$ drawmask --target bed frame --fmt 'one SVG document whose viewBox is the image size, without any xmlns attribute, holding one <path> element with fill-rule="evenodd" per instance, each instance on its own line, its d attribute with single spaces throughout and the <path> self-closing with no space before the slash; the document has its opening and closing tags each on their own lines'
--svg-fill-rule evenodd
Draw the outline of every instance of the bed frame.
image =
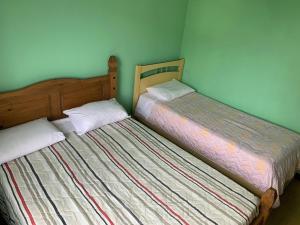
<svg viewBox="0 0 300 225">
<path fill-rule="evenodd" d="M 182 79 L 182 77 L 185 59 L 181 59 L 179 60 L 162 63 L 146 65 L 137 65 L 136 67 L 135 78 L 134 90 L 133 101 L 133 113 L 140 95 L 147 91 L 145 89 L 151 86 L 169 81 L 173 79 L 180 80 Z M 143 77 L 144 74 L 150 74 L 149 76 Z M 170 71 L 170 68 L 175 68 L 175 72 L 174 70 Z"/>
<path fill-rule="evenodd" d="M 57 79 L 41 82 L 19 90 L 4 93 L 0 93 L 0 128 L 8 128 L 23 123 L 43 117 L 46 117 L 50 120 L 60 119 L 64 117 L 63 110 L 73 108 L 89 102 L 103 100 L 116 97 L 117 91 L 117 71 L 118 67 L 116 57 L 110 56 L 108 63 L 108 73 L 107 75 L 86 79 L 75 79 L 71 78 L 63 79 Z M 139 84 L 136 90 L 138 94 L 136 97 L 138 98 L 139 94 L 145 91 L 146 87 L 175 78 L 180 80 L 181 78 L 184 60 L 179 60 L 173 62 L 137 67 L 137 75 L 151 70 L 155 70 L 157 66 L 160 67 L 178 67 L 178 71 L 173 72 L 161 71 L 155 76 L 150 77 L 143 80 L 138 79 Z M 261 197 L 260 213 L 251 225 L 264 225 L 268 217 L 276 197 L 276 191 L 273 189 L 269 189 Z M 157 76 L 163 74 L 163 78 Z M 135 77 L 137 82 L 138 76 Z"/>
<path fill-rule="evenodd" d="M 178 60 L 161 63 L 145 65 L 136 65 L 135 79 L 133 101 L 133 105 L 132 112 L 134 112 L 137 103 L 140 95 L 144 93 L 148 87 L 175 79 L 180 81 L 182 78 L 183 70 L 185 61 L 183 58 Z M 270 188 L 264 193 L 259 196 L 261 197 L 260 214 L 251 225 L 265 225 L 271 211 L 273 205 L 277 197 L 276 189 Z M 147 124 L 147 121 L 141 121 L 143 122 Z M 172 71 L 169 69 L 172 68 Z M 197 155 L 193 155 L 197 157 Z"/>
<path fill-rule="evenodd" d="M 43 117 L 46 117 L 50 120 L 55 120 L 65 117 L 62 111 L 75 107 L 77 107 L 89 102 L 109 99 L 115 97 L 117 93 L 117 62 L 116 57 L 111 56 L 108 61 L 108 71 L 107 75 L 84 79 L 67 78 L 63 79 L 55 79 L 41 82 L 24 88 L 19 90 L 4 93 L 0 93 L 0 129 L 7 128 Z"/>
</svg>

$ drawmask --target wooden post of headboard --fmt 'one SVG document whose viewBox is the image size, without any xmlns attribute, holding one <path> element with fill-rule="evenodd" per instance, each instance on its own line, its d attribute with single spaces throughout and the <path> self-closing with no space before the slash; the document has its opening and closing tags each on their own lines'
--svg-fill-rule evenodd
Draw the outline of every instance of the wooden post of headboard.
<svg viewBox="0 0 300 225">
<path fill-rule="evenodd" d="M 109 59 L 108 63 L 109 71 L 108 69 L 108 74 L 110 78 L 110 98 L 112 98 L 116 97 L 117 93 L 117 77 L 118 67 L 117 58 L 115 56 L 111 56 Z"/>
<path fill-rule="evenodd" d="M 182 79 L 183 71 L 184 69 L 185 59 L 183 59 L 179 61 L 178 72 L 178 80 L 181 81 Z"/>
<path fill-rule="evenodd" d="M 134 88 L 133 99 L 132 108 L 132 112 L 133 114 L 139 97 L 140 95 L 140 83 L 142 70 L 142 66 L 138 65 L 139 66 L 136 66 L 135 78 L 134 83 Z"/>
</svg>

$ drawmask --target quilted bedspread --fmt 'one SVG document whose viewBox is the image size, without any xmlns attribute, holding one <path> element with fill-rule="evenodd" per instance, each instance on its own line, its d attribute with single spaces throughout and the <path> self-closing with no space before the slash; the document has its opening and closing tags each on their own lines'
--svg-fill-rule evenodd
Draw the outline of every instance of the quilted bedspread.
<svg viewBox="0 0 300 225">
<path fill-rule="evenodd" d="M 136 110 L 136 116 L 152 127 L 161 131 L 169 136 L 187 149 L 194 151 L 194 153 L 212 162 L 224 171 L 246 184 L 248 188 L 256 193 L 261 193 L 272 187 L 278 191 L 276 192 L 282 195 L 284 188 L 293 177 L 297 169 L 300 168 L 300 135 L 293 132 L 240 111 L 197 93 L 189 94 L 169 102 L 159 102 L 146 93 L 140 97 Z M 279 206 L 279 196 L 278 198 L 275 206 Z"/>
<path fill-rule="evenodd" d="M 239 185 L 149 129 L 132 119 L 127 119 L 120 122 L 108 125 L 79 137 L 73 133 L 64 141 L 13 161 L 2 165 L 0 169 L 0 199 L 1 211 L 10 224 L 24 225 L 29 224 L 45 225 L 58 224 L 94 224 L 113 225 L 142 224 L 153 225 L 166 224 L 171 225 L 180 224 L 184 225 L 191 224 L 197 225 L 202 224 L 249 224 L 258 214 L 259 199 L 254 195 Z"/>
</svg>

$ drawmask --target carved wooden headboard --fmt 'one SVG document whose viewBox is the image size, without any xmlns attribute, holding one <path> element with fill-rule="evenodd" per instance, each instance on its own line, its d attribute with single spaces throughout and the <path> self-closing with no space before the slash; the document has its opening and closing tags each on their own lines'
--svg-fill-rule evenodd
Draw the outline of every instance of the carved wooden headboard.
<svg viewBox="0 0 300 225">
<path fill-rule="evenodd" d="M 118 68 L 116 57 L 110 56 L 108 63 L 108 75 L 101 76 L 85 79 L 78 79 L 70 78 L 49 80 L 34 84 L 19 90 L 2 93 L 0 93 L 0 129 L 11 127 L 23 123 L 34 120 L 39 118 L 46 117 L 50 120 L 64 118 L 63 111 L 70 108 L 77 107 L 89 102 L 109 99 L 115 97 L 117 93 L 117 66 Z"/>
</svg>

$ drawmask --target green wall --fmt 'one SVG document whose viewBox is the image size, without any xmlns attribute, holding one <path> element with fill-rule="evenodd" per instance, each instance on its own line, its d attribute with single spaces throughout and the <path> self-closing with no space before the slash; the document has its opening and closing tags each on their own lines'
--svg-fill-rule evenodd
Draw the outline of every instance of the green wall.
<svg viewBox="0 0 300 225">
<path fill-rule="evenodd" d="M 114 54 L 120 58 L 120 89 L 119 96 L 122 103 L 129 109 L 131 104 L 134 70 L 135 64 L 174 59 L 181 55 L 186 58 L 184 80 L 204 94 L 252 114 L 300 132 L 300 59 L 298 55 L 300 51 L 300 2 L 296 0 L 254 0 L 250 1 L 232 0 L 188 0 L 48 0 L 32 0 L 22 1 L 0 0 L 0 92 L 17 89 L 38 81 L 59 77 L 86 77 L 106 73 L 106 61 L 109 55 Z"/>
<path fill-rule="evenodd" d="M 121 65 L 120 70 L 120 90 L 119 94 L 121 102 L 129 109 L 133 87 L 133 81 L 135 65 L 139 63 L 146 63 L 179 58 L 187 4 L 187 0 L 78 0 L 28 0 L 24 1 L 0 0 L 0 92 L 20 88 L 35 82 L 56 77 L 83 77 L 106 73 L 106 61 L 112 53 L 119 57 Z"/>
<path fill-rule="evenodd" d="M 253 0 L 249 1 L 233 0 L 189 0 L 184 37 L 182 47 L 182 57 L 186 57 L 184 80 L 204 94 L 244 111 L 294 130 L 300 132 L 300 7 L 300 0 Z"/>
</svg>

